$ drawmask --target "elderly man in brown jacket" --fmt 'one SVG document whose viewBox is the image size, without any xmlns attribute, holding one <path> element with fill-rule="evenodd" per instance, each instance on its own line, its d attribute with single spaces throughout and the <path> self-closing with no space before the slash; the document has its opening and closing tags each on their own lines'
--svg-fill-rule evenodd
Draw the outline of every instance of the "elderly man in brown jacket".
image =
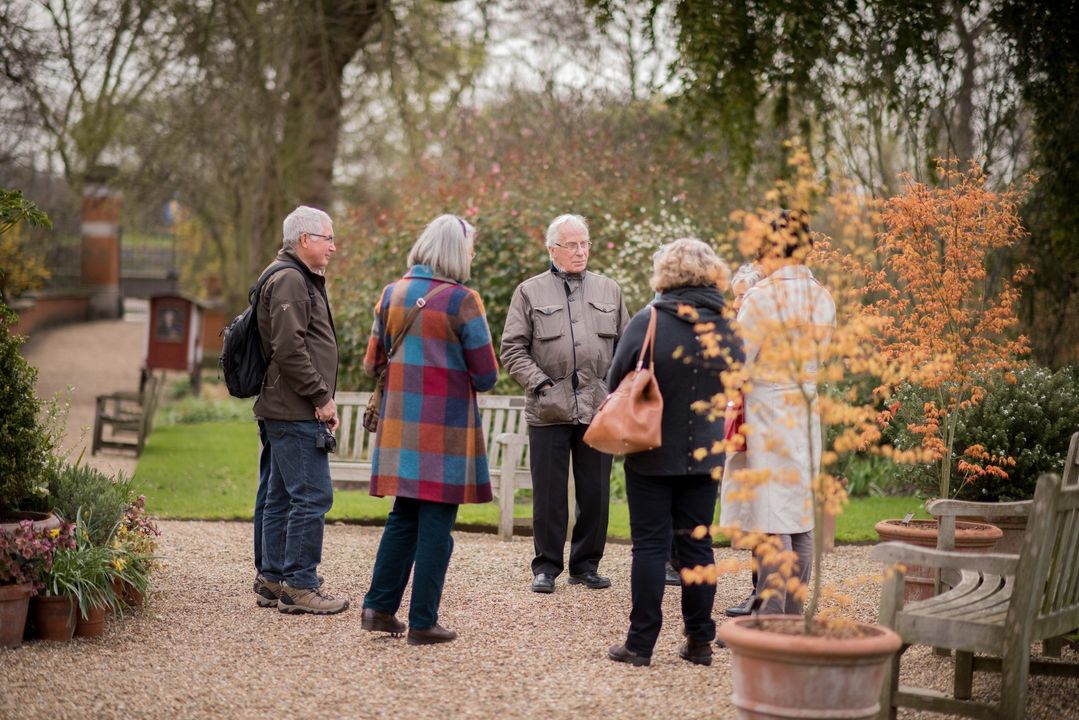
<svg viewBox="0 0 1079 720">
<path fill-rule="evenodd" d="M 512 298 L 502 338 L 501 359 L 508 372 L 526 391 L 526 420 L 529 426 L 530 457 L 533 486 L 533 524 L 535 555 L 532 565 L 532 591 L 551 594 L 564 565 L 563 554 L 568 522 L 568 470 L 572 459 L 578 515 L 573 531 L 569 560 L 570 584 L 582 584 L 593 589 L 610 587 L 610 580 L 597 573 L 604 550 L 608 523 L 609 481 L 612 457 L 587 446 L 582 439 L 595 411 L 607 395 L 605 376 L 617 342 L 630 318 L 619 287 L 613 280 L 586 270 L 591 243 L 586 222 L 580 215 L 561 215 L 547 229 L 546 244 L 550 257 L 550 269 L 518 285 Z"/>
<path fill-rule="evenodd" d="M 331 434 L 339 423 L 334 397 L 337 376 L 338 344 L 323 277 L 336 247 L 331 218 L 322 210 L 300 205 L 283 222 L 283 249 L 264 273 L 275 271 L 267 280 L 258 299 L 257 316 L 264 357 L 269 360 L 262 388 L 254 406 L 263 446 L 260 458 L 260 480 L 255 509 L 255 560 L 257 575 L 254 588 L 258 605 L 289 613 L 335 614 L 348 608 L 348 599 L 337 599 L 321 591 L 322 582 L 316 571 L 321 558 L 325 516 L 334 502 L 327 455 L 335 445 Z"/>
</svg>

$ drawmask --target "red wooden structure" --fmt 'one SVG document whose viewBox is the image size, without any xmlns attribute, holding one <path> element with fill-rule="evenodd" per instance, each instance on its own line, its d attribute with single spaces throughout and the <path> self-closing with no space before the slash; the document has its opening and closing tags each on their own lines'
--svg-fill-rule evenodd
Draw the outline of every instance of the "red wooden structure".
<svg viewBox="0 0 1079 720">
<path fill-rule="evenodd" d="M 143 369 L 143 381 L 156 370 L 178 370 L 190 374 L 193 393 L 198 394 L 203 350 L 202 339 L 203 307 L 196 301 L 179 295 L 158 295 L 150 298 L 146 340 L 145 359 Z"/>
</svg>

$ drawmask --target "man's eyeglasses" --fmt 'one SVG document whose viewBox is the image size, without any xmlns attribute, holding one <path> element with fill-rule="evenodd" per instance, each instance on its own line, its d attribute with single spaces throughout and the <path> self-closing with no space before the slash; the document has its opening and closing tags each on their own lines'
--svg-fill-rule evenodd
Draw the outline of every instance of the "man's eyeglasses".
<svg viewBox="0 0 1079 720">
<path fill-rule="evenodd" d="M 572 253 L 575 253 L 579 251 L 587 252 L 591 246 L 591 240 L 583 243 L 572 243 L 566 244 L 554 243 L 555 246 L 565 249 Z"/>
<path fill-rule="evenodd" d="M 308 232 L 304 234 L 306 234 L 311 237 L 317 237 L 325 239 L 327 243 L 331 244 L 335 244 L 335 237 L 332 235 L 326 235 Z"/>
</svg>

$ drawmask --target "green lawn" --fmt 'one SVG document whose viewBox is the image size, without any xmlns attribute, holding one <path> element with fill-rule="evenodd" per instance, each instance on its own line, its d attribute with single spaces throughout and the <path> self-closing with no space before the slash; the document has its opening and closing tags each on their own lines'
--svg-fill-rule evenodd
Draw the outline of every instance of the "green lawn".
<svg viewBox="0 0 1079 720">
<path fill-rule="evenodd" d="M 258 438 L 255 423 L 250 420 L 157 426 L 140 459 L 134 483 L 147 498 L 149 512 L 164 518 L 182 519 L 250 519 L 257 485 Z M 876 541 L 873 525 L 880 519 L 902 517 L 907 511 L 925 516 L 919 500 L 908 497 L 854 498 L 838 519 L 837 537 L 840 542 Z M 376 521 L 386 517 L 392 498 L 373 498 L 361 491 L 338 491 L 329 518 L 333 520 Z M 498 525 L 498 509 L 495 503 L 481 505 L 462 505 L 458 517 L 458 524 Z M 609 531 L 612 537 L 629 538 L 628 508 L 625 503 L 615 501 L 611 505 Z M 519 504 L 514 511 L 517 517 L 530 517 L 531 505 Z"/>
</svg>

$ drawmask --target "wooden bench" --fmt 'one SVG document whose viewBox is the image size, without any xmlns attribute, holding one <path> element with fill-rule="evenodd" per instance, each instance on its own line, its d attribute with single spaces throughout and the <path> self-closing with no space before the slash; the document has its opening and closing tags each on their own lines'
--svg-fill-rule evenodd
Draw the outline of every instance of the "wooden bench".
<svg viewBox="0 0 1079 720">
<path fill-rule="evenodd" d="M 140 455 L 151 432 L 161 389 L 161 381 L 157 376 L 151 375 L 146 378 L 140 392 L 122 391 L 96 397 L 94 427 L 91 454 L 95 455 L 102 449 L 134 450 L 136 455 Z"/>
<path fill-rule="evenodd" d="M 871 552 L 872 557 L 895 567 L 884 583 L 879 621 L 899 633 L 904 644 L 894 658 L 882 693 L 880 718 L 895 718 L 898 706 L 984 718 L 1023 718 L 1028 677 L 1032 673 L 1079 678 L 1079 664 L 1030 659 L 1030 643 L 1042 641 L 1048 657 L 1060 657 L 1059 638 L 1079 625 L 1079 432 L 1072 437 L 1062 477 L 1044 474 L 1038 481 L 1035 496 L 1027 508 L 1029 520 L 1019 554 L 970 554 L 890 542 L 879 545 Z M 955 650 L 954 695 L 898 685 L 901 654 L 913 643 Z M 903 604 L 903 563 L 937 567 L 944 592 L 927 600 Z M 1000 702 L 992 705 L 971 700 L 974 671 L 993 671 L 1001 674 Z M 954 539 L 954 508 L 936 507 L 949 512 L 941 515 Z M 1009 503 L 1005 514 L 1016 514 L 1016 503 Z"/>
<path fill-rule="evenodd" d="M 529 465 L 527 428 L 524 417 L 525 397 L 480 395 L 478 399 L 483 435 L 488 454 L 493 491 L 499 502 L 499 535 L 506 540 L 512 538 L 514 499 L 516 489 L 532 487 Z M 341 423 L 337 433 L 338 446 L 336 455 L 331 456 L 330 471 L 334 487 L 340 489 L 367 489 L 370 483 L 373 436 L 363 427 L 362 418 L 370 392 L 338 392 L 335 398 Z"/>
</svg>

